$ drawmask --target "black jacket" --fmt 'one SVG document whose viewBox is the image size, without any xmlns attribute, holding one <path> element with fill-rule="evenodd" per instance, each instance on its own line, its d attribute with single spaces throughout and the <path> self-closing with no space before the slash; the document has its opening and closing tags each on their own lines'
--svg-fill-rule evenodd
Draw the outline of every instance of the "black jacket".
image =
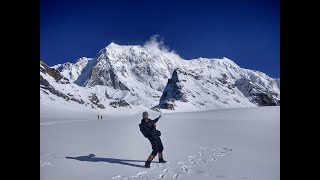
<svg viewBox="0 0 320 180">
<path fill-rule="evenodd" d="M 147 120 L 149 121 L 145 121 L 144 119 L 142 119 L 140 125 L 139 123 L 140 130 L 144 136 L 146 138 L 150 138 L 158 136 L 158 134 L 156 128 L 156 122 L 160 119 L 159 117 L 153 120 L 149 119 Z"/>
</svg>

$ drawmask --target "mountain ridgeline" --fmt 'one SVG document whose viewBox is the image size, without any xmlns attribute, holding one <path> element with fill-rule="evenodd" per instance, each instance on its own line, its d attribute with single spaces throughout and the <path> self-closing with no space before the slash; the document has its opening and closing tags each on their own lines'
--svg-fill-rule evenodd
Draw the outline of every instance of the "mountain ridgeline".
<svg viewBox="0 0 320 180">
<path fill-rule="evenodd" d="M 186 60 L 182 58 L 174 52 L 157 46 L 121 45 L 113 43 L 100 50 L 94 58 L 79 58 L 76 63 L 68 63 L 60 64 L 49 67 L 40 60 L 40 95 L 41 101 L 48 103 L 55 101 L 67 103 L 76 103 L 94 108 L 129 108 L 140 105 L 155 110 L 159 110 L 163 109 L 187 111 L 205 110 L 225 108 L 265 106 L 280 106 L 280 79 L 274 79 L 261 72 L 245 69 L 240 67 L 231 60 L 227 58 L 218 59 L 216 58 L 201 58 Z"/>
</svg>

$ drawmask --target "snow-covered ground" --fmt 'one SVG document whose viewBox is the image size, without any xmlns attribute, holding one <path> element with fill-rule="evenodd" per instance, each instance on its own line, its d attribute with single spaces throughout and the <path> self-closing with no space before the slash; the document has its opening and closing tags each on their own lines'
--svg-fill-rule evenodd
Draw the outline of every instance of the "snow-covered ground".
<svg viewBox="0 0 320 180">
<path fill-rule="evenodd" d="M 198 179 L 211 180 L 215 179 L 222 180 L 232 179 L 237 180 L 275 180 L 280 179 L 280 107 L 259 107 L 215 110 L 198 112 L 170 113 L 163 113 L 156 127 L 162 132 L 162 140 L 164 147 L 164 158 L 169 164 L 159 164 L 157 156 L 151 165 L 151 169 L 143 168 L 144 162 L 152 150 L 148 140 L 143 137 L 138 127 L 143 109 L 131 113 L 127 112 L 108 113 L 104 111 L 95 111 L 84 108 L 78 108 L 52 107 L 42 104 L 40 118 L 41 143 L 40 150 L 40 172 L 41 180 L 68 180 L 72 179 L 81 180 L 136 179 L 172 179 L 191 180 Z M 150 119 L 156 118 L 159 114 L 155 112 L 149 111 Z M 104 117 L 101 121 L 97 119 L 98 113 Z"/>
</svg>

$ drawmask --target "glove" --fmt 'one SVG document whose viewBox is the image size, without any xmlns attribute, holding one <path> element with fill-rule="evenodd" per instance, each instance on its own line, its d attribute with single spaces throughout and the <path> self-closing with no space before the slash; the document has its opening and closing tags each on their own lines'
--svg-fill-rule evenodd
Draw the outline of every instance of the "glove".
<svg viewBox="0 0 320 180">
<path fill-rule="evenodd" d="M 158 129 L 157 131 L 157 134 L 160 138 L 161 134 L 161 133 Z"/>
</svg>

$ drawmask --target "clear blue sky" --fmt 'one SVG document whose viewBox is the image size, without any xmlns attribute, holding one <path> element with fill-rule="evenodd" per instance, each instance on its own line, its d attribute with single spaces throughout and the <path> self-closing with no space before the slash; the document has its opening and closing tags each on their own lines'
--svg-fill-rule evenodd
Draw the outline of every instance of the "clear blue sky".
<svg viewBox="0 0 320 180">
<path fill-rule="evenodd" d="M 120 44 L 142 44 L 155 34 L 159 34 L 169 48 L 175 50 L 181 57 L 188 59 L 200 57 L 216 58 L 227 57 L 242 67 L 261 71 L 273 77 L 280 77 L 280 0 L 257 0 L 253 1 L 239 0 L 203 1 L 199 0 L 171 1 L 162 0 L 156 1 L 130 0 L 126 1 L 122 0 L 81 0 L 77 1 L 63 0 L 40 0 L 40 58 L 50 66 L 68 61 L 74 63 L 78 57 L 94 57 L 98 51 L 112 42 Z"/>
</svg>

